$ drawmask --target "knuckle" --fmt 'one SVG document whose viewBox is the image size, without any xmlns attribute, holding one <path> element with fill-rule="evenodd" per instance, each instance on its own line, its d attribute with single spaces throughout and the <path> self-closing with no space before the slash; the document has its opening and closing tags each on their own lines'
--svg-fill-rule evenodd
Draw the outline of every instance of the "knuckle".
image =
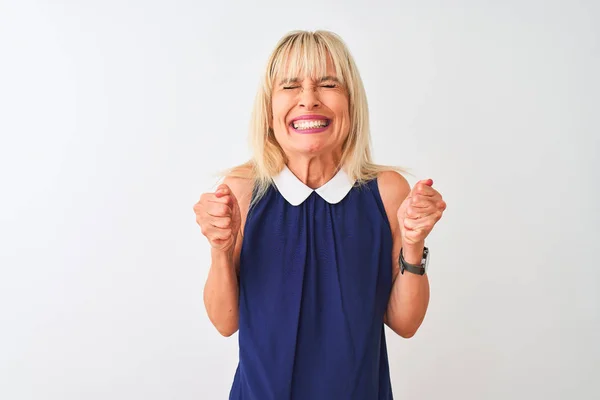
<svg viewBox="0 0 600 400">
<path fill-rule="evenodd" d="M 225 206 L 222 204 L 212 204 L 211 206 L 212 208 L 210 213 L 215 216 L 220 217 L 224 215 L 225 211 Z"/>
<path fill-rule="evenodd" d="M 230 223 L 230 218 L 228 217 L 220 217 L 215 221 L 215 225 L 222 229 L 227 228 L 229 227 Z"/>
<path fill-rule="evenodd" d="M 207 201 L 212 195 L 213 194 L 207 193 L 203 193 L 200 198 L 200 199 L 198 203 L 203 203 Z"/>
</svg>

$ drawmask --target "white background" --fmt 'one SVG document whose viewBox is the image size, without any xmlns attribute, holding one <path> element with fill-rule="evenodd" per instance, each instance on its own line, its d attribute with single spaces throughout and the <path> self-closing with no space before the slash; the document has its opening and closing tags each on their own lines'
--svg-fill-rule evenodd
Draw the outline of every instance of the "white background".
<svg viewBox="0 0 600 400">
<path fill-rule="evenodd" d="M 395 1 L 387 3 L 315 1 L 61 1 L 1 0 L 0 13 L 0 398 L 8 400 L 226 399 L 237 362 L 237 335 L 223 339 L 209 323 L 201 298 L 209 263 L 209 247 L 195 223 L 192 207 L 202 192 L 212 190 L 217 171 L 249 158 L 246 136 L 251 106 L 266 59 L 278 39 L 290 29 L 329 29 L 341 34 L 355 56 L 369 96 L 376 161 L 412 168 L 411 184 L 430 176 L 449 207 L 427 241 L 432 251 L 430 275 L 432 294 L 430 309 L 418 334 L 408 341 L 387 331 L 394 392 L 397 399 L 600 399 L 600 322 L 599 207 L 600 5 L 593 1 Z"/>
</svg>

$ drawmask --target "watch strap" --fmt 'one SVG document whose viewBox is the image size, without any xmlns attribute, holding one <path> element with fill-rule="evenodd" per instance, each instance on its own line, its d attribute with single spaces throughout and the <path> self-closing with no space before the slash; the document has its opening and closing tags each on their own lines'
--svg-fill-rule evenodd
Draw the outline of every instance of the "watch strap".
<svg viewBox="0 0 600 400">
<path fill-rule="evenodd" d="M 411 273 L 419 275 L 424 275 L 426 271 L 424 264 L 426 258 L 428 254 L 428 248 L 424 246 L 424 250 L 421 264 L 416 265 L 408 263 L 403 257 L 402 248 L 401 249 L 399 259 L 400 271 L 403 275 L 405 270 Z"/>
</svg>

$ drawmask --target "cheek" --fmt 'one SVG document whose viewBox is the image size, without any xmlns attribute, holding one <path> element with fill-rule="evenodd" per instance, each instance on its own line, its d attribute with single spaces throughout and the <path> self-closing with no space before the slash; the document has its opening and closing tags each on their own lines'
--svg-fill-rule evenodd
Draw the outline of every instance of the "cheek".
<svg viewBox="0 0 600 400">
<path fill-rule="evenodd" d="M 336 110 L 336 114 L 338 118 L 339 122 L 340 135 L 344 138 L 349 134 L 350 126 L 350 116 L 349 111 L 347 107 L 341 107 L 340 109 Z"/>
<path fill-rule="evenodd" d="M 341 94 L 333 94 L 327 99 L 328 107 L 336 116 L 340 122 L 340 127 L 347 130 L 350 124 L 349 108 L 348 99 L 347 97 Z"/>
<path fill-rule="evenodd" d="M 284 96 L 280 96 L 274 95 L 272 99 L 272 105 L 271 107 L 273 122 L 276 125 L 283 123 L 284 125 L 287 116 L 290 110 L 290 100 Z"/>
</svg>

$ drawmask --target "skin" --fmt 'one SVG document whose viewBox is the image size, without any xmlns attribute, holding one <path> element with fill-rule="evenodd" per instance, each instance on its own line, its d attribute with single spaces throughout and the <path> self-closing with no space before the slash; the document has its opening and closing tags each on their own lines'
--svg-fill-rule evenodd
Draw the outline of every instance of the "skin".
<svg viewBox="0 0 600 400">
<path fill-rule="evenodd" d="M 252 182 L 248 180 L 227 177 L 214 193 L 204 193 L 194 207 L 197 222 L 200 226 L 202 234 L 207 238 L 211 246 L 211 264 L 204 289 L 204 302 L 207 313 L 212 323 L 223 336 L 230 336 L 238 330 L 238 298 L 239 294 L 238 275 L 243 229 L 252 193 Z"/>
<path fill-rule="evenodd" d="M 336 81 L 334 68 L 329 64 L 326 78 L 296 77 L 292 79 L 277 79 L 272 95 L 272 117 L 271 126 L 278 142 L 288 157 L 288 167 L 300 180 L 313 189 L 322 186 L 336 174 L 343 143 L 347 136 L 350 126 L 348 94 L 344 87 Z M 419 265 L 423 251 L 425 240 L 446 209 L 446 204 L 430 179 L 420 181 L 411 189 L 406 179 L 396 172 L 389 171 L 379 174 L 378 185 L 391 228 L 393 240 L 392 260 L 394 281 L 384 321 L 394 332 L 405 338 L 413 337 L 425 317 L 429 301 L 429 283 L 427 275 L 400 274 L 398 260 L 401 247 L 406 262 Z M 204 193 L 194 207 L 197 222 L 211 246 L 211 264 L 204 290 L 204 303 L 211 322 L 223 336 L 230 336 L 238 330 L 238 272 L 243 230 L 252 191 L 252 182 L 244 179 L 227 177 L 214 193 Z M 322 133 L 310 134 L 297 133 L 290 126 L 291 121 L 298 116 L 308 114 L 322 115 L 331 120 L 328 129 Z"/>
<path fill-rule="evenodd" d="M 311 188 L 318 188 L 334 176 L 341 157 L 343 141 L 347 138 L 350 126 L 349 108 L 347 91 L 335 78 L 333 66 L 329 64 L 327 74 L 324 80 L 306 77 L 295 80 L 280 79 L 276 81 L 272 96 L 272 126 L 276 139 L 288 157 L 288 168 L 301 180 Z M 298 116 L 312 114 L 322 115 L 331 120 L 326 132 L 314 134 L 300 134 L 296 132 L 289 126 L 292 120 Z"/>
</svg>

